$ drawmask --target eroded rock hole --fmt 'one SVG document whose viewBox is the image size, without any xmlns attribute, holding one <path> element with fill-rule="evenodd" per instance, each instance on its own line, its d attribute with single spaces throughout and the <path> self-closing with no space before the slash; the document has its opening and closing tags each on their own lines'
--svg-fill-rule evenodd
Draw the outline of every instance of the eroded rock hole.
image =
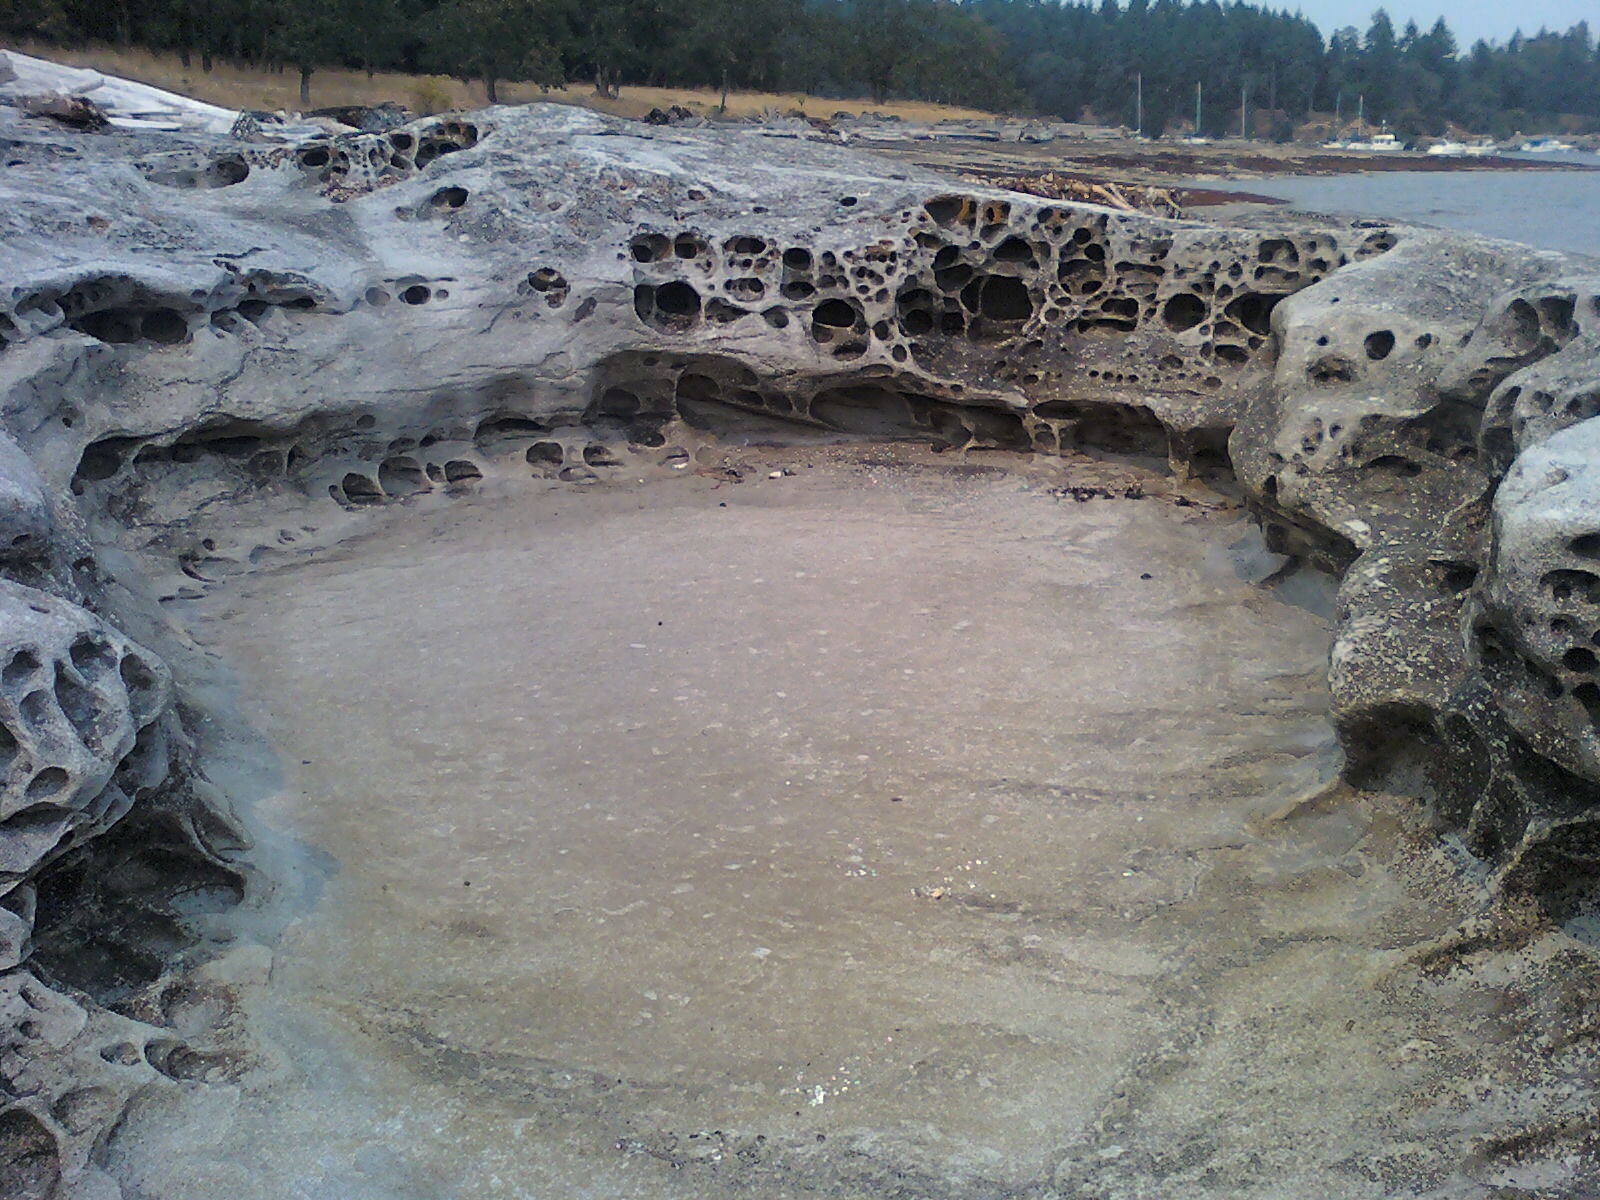
<svg viewBox="0 0 1600 1200">
<path fill-rule="evenodd" d="M 8 689 L 14 689 L 40 669 L 41 663 L 38 654 L 31 650 L 24 649 L 14 653 L 0 675 L 0 683 Z"/>
<path fill-rule="evenodd" d="M 680 281 L 672 281 L 655 290 L 654 303 L 656 311 L 669 318 L 692 320 L 699 316 L 702 304 L 700 295 L 690 284 Z"/>
<path fill-rule="evenodd" d="M 1387 358 L 1394 349 L 1396 341 L 1394 333 L 1385 329 L 1368 334 L 1364 341 L 1364 346 L 1367 357 L 1373 361 L 1381 361 Z"/>
<path fill-rule="evenodd" d="M 528 275 L 527 284 L 534 291 L 540 293 L 566 292 L 569 288 L 567 281 L 559 271 L 549 267 L 542 267 Z"/>
<path fill-rule="evenodd" d="M 664 235 L 656 233 L 639 235 L 630 242 L 630 254 L 635 261 L 643 263 L 652 263 L 667 260 L 673 256 L 673 242 Z"/>
<path fill-rule="evenodd" d="M 1206 304 L 1197 296 L 1192 293 L 1178 293 L 1170 298 L 1163 307 L 1162 318 L 1168 328 L 1175 332 L 1184 332 L 1194 328 L 1204 321 L 1208 311 Z"/>
<path fill-rule="evenodd" d="M 1226 315 L 1252 333 L 1263 335 L 1270 333 L 1271 314 L 1283 296 L 1246 292 L 1234 298 L 1224 309 Z"/>
<path fill-rule="evenodd" d="M 819 341 L 829 341 L 836 330 L 847 330 L 854 327 L 859 315 L 858 310 L 849 303 L 839 299 L 829 299 L 816 306 L 812 314 L 812 335 Z"/>
<path fill-rule="evenodd" d="M 1308 376 L 1311 382 L 1319 384 L 1350 383 L 1356 379 L 1356 368 L 1348 360 L 1336 355 L 1326 355 L 1317 359 L 1307 368 Z"/>
<path fill-rule="evenodd" d="M 497 440 L 547 434 L 551 428 L 546 422 L 519 414 L 495 415 L 480 422 L 473 435 L 474 441 L 482 443 Z"/>
<path fill-rule="evenodd" d="M 1005 322 L 1025 321 L 1033 315 L 1033 302 L 1026 284 L 1022 280 L 1008 276 L 989 276 L 982 281 L 978 310 L 983 316 L 991 320 Z"/>
<path fill-rule="evenodd" d="M 1035 252 L 1027 241 L 1020 237 L 1012 236 L 1006 238 L 996 246 L 993 252 L 994 259 L 1000 262 L 1036 264 Z"/>
<path fill-rule="evenodd" d="M 381 490 L 389 496 L 400 497 L 430 490 L 430 485 L 422 465 L 416 459 L 404 456 L 395 456 L 384 459 L 379 465 L 378 482 Z"/>
<path fill-rule="evenodd" d="M 1541 336 L 1539 315 L 1534 307 L 1525 300 L 1517 298 L 1508 305 L 1497 324 L 1500 332 L 1517 356 L 1529 355 L 1539 347 Z"/>
<path fill-rule="evenodd" d="M 116 475 L 122 468 L 125 454 L 132 444 L 129 439 L 116 438 L 104 440 L 90 444 L 84 451 L 75 474 L 75 480 L 91 482 L 105 481 Z"/>
<path fill-rule="evenodd" d="M 383 490 L 374 479 L 356 472 L 346 473 L 341 482 L 341 489 L 346 499 L 353 504 L 373 504 L 381 502 L 384 498 Z"/>
<path fill-rule="evenodd" d="M 971 200 L 957 196 L 945 196 L 932 199 L 923 204 L 926 212 L 940 226 L 949 226 L 969 218 L 972 206 Z"/>
<path fill-rule="evenodd" d="M 1576 647 L 1566 650 L 1562 657 L 1562 663 L 1567 670 L 1583 673 L 1593 673 L 1600 664 L 1600 660 L 1591 649 L 1580 647 Z"/>
<path fill-rule="evenodd" d="M 529 446 L 525 455 L 526 461 L 532 466 L 560 466 L 565 460 L 564 450 L 559 443 L 551 441 L 541 441 Z"/>
<path fill-rule="evenodd" d="M 1541 586 L 1554 601 L 1563 602 L 1576 598 L 1591 604 L 1600 602 L 1600 576 L 1585 570 L 1559 569 L 1545 573 L 1541 578 Z"/>
<path fill-rule="evenodd" d="M 1568 544 L 1569 550 L 1577 556 L 1594 560 L 1600 560 L 1600 532 L 1590 532 L 1571 539 Z"/>
<path fill-rule="evenodd" d="M 121 308 L 87 313 L 68 323 L 71 328 L 107 343 L 128 344 L 143 340 L 165 345 L 179 344 L 189 336 L 187 320 L 175 310 L 166 308 L 145 309 Z"/>
<path fill-rule="evenodd" d="M 117 652 L 107 643 L 98 637 L 83 635 L 74 640 L 69 649 L 69 657 L 75 667 L 88 678 L 94 678 L 114 668 L 118 661 Z"/>
<path fill-rule="evenodd" d="M 727 324 L 746 316 L 751 315 L 749 310 L 730 303 L 720 297 L 712 297 L 705 305 L 704 313 L 707 319 L 717 324 Z"/>
<path fill-rule="evenodd" d="M 632 391 L 619 387 L 609 387 L 603 392 L 596 406 L 597 417 L 621 420 L 628 420 L 640 413 L 641 403 L 639 396 Z"/>
</svg>

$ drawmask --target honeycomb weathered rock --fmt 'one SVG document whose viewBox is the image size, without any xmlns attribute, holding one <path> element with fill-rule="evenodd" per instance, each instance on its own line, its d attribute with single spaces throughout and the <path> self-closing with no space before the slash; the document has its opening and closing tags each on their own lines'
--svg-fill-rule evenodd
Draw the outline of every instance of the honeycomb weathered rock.
<svg viewBox="0 0 1600 1200">
<path fill-rule="evenodd" d="M 161 663 L 74 601 L 96 594 L 189 598 L 310 538 L 336 538 L 371 506 L 473 488 L 491 474 L 596 482 L 634 463 L 687 464 L 689 436 L 921 438 L 960 452 L 1000 449 L 1062 455 L 1084 447 L 1167 457 L 1174 469 L 1231 468 L 1277 551 L 1307 555 L 1344 574 L 1330 680 L 1351 773 L 1400 778 L 1512 888 L 1562 889 L 1600 864 L 1600 487 L 1600 288 L 1584 263 L 1466 236 L 1371 223 L 1278 219 L 1259 229 L 1205 226 L 979 189 L 806 142 L 630 125 L 565 107 L 507 109 L 269 150 L 226 142 L 107 141 L 99 155 L 60 156 L 47 141 L 20 142 L 1 189 L 0 388 L 0 448 L 0 573 L 72 562 L 71 600 L 0 582 L 0 966 L 25 960 L 37 878 L 55 854 L 106 829 L 164 776 L 169 677 Z M 0 1137 L 26 1147 L 62 1144 L 55 1099 L 0 1112 Z M 223 535 L 205 520 L 220 509 L 242 514 Z"/>
<path fill-rule="evenodd" d="M 169 700 L 170 680 L 165 665 L 84 609 L 41 591 L 0 580 L 0 627 L 6 631 L 6 646 L 0 656 L 0 904 L 48 859 L 101 832 L 121 818 L 140 792 L 162 781 L 167 771 L 165 735 L 159 723 Z M 25 956 L 24 948 L 9 941 L 0 950 L 0 965 L 13 966 Z"/>
</svg>

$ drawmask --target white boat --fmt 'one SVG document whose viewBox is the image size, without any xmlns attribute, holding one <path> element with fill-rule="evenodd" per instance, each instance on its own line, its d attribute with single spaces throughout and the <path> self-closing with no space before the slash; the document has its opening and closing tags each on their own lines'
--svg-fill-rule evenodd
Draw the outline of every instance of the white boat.
<svg viewBox="0 0 1600 1200">
<path fill-rule="evenodd" d="M 1354 140 L 1343 143 L 1343 149 L 1361 152 L 1383 152 L 1398 151 L 1404 148 L 1398 137 L 1390 133 L 1379 133 L 1372 136 L 1371 140 L 1364 141 Z"/>
<path fill-rule="evenodd" d="M 1574 151 L 1576 147 L 1553 137 L 1541 137 L 1529 139 L 1521 144 L 1520 149 L 1522 153 L 1565 153 Z"/>
<path fill-rule="evenodd" d="M 1481 157 L 1490 156 L 1498 153 L 1498 147 L 1491 139 L 1466 145 L 1463 152 L 1470 157 Z"/>
<path fill-rule="evenodd" d="M 1433 143 L 1427 148 L 1426 153 L 1431 156 L 1466 156 L 1470 151 L 1466 143 L 1444 140 Z"/>
</svg>

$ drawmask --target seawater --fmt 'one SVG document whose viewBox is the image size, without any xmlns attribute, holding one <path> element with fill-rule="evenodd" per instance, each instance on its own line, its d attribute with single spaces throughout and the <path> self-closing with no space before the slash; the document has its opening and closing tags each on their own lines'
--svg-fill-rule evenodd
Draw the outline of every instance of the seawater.
<svg viewBox="0 0 1600 1200">
<path fill-rule="evenodd" d="M 1600 171 L 1531 170 L 1521 171 L 1470 170 L 1466 171 L 1388 171 L 1327 177 L 1273 177 L 1235 181 L 1239 189 L 1285 199 L 1298 208 L 1321 213 L 1390 219 L 1455 229 L 1542 248 L 1600 257 Z M 1600 166 L 1600 154 L 1560 155 L 1562 160 Z M 1215 180 L 1193 186 L 1217 187 Z"/>
</svg>

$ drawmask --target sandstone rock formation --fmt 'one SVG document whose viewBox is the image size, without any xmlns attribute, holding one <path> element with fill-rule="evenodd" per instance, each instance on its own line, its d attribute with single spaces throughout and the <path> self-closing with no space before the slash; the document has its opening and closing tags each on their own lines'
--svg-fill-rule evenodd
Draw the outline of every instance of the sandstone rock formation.
<svg viewBox="0 0 1600 1200">
<path fill-rule="evenodd" d="M 194 597 L 214 580 L 358 526 L 365 508 L 520 474 L 588 484 L 633 466 L 683 462 L 685 433 L 741 439 L 918 438 L 964 453 L 994 448 L 1051 455 L 1081 447 L 1167 456 L 1174 471 L 1231 471 L 1278 548 L 1343 573 L 1332 686 L 1352 776 L 1398 778 L 1511 889 L 1565 903 L 1600 868 L 1600 442 L 1600 282 L 1587 264 L 1504 244 L 1400 226 L 1276 220 L 1268 228 L 1218 228 L 967 188 L 850 153 L 755 134 L 644 128 L 550 105 L 497 110 L 268 149 L 220 140 L 59 134 L 0 109 L 7 159 L 0 224 L 0 969 L 0 1028 L 0 1157 L 33 1163 L 16 1194 L 114 1195 L 87 1148 L 155 1060 L 109 1016 L 44 987 L 25 970 L 35 882 L 63 855 L 140 805 L 170 803 L 188 779 L 166 754 L 181 725 L 167 668 L 115 628 L 131 596 Z"/>
</svg>

